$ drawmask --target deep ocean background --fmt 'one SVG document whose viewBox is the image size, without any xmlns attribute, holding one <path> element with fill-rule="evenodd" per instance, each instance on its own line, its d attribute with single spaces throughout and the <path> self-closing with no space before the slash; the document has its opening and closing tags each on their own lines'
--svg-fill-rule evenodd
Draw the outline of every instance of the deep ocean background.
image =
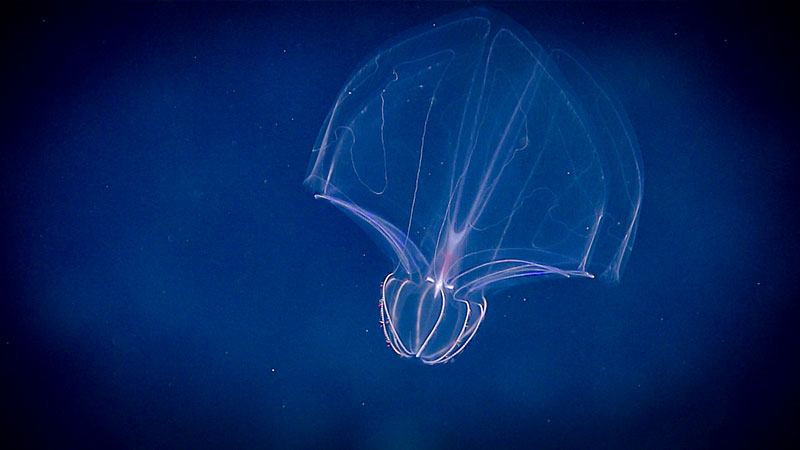
<svg viewBox="0 0 800 450">
<path fill-rule="evenodd" d="M 19 438 L 29 447 L 154 448 L 238 447 L 465 448 L 481 446 L 552 448 L 770 448 L 800 446 L 800 329 L 797 303 L 800 226 L 798 210 L 800 73 L 797 68 L 798 20 L 786 4 L 493 4 L 547 45 L 551 35 L 579 49 L 617 94 L 639 139 L 645 170 L 645 193 L 637 240 L 620 285 L 611 288 L 588 280 L 546 281 L 524 285 L 490 298 L 486 320 L 465 352 L 452 363 L 431 368 L 399 357 L 387 348 L 378 322 L 379 285 L 392 265 L 360 229 L 332 206 L 313 199 L 302 183 L 316 135 L 338 92 L 356 65 L 385 39 L 463 7 L 459 4 L 297 4 L 2 5 L 2 44 L 0 194 L 2 217 L 0 332 L 0 447 Z"/>
</svg>

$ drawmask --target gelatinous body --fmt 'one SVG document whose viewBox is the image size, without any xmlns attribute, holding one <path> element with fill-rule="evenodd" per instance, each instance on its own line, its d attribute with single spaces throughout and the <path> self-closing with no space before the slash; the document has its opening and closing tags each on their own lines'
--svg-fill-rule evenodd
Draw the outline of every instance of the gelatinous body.
<svg viewBox="0 0 800 450">
<path fill-rule="evenodd" d="M 547 277 L 595 277 L 613 282 L 618 281 L 634 240 L 643 187 L 642 165 L 636 140 L 621 108 L 575 58 L 560 50 L 545 50 L 526 31 L 501 14 L 485 9 L 473 9 L 412 31 L 380 49 L 352 74 L 334 103 L 314 147 L 306 183 L 318 198 L 326 199 L 361 223 L 397 265 L 384 281 L 381 313 L 387 340 L 396 352 L 432 364 L 446 362 L 463 350 L 478 328 L 486 312 L 486 294 L 514 283 Z"/>
</svg>

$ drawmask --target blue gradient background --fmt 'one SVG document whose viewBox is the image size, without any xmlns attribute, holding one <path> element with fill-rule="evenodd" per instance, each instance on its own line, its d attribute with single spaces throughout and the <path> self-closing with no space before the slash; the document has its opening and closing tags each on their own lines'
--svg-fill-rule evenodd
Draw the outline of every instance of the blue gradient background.
<svg viewBox="0 0 800 450">
<path fill-rule="evenodd" d="M 797 27 L 787 6 L 746 4 L 495 4 L 547 45 L 553 35 L 577 48 L 616 92 L 639 138 L 645 167 L 645 196 L 635 248 L 619 287 L 579 280 L 534 282 L 490 298 L 486 320 L 467 350 L 452 364 L 430 368 L 398 357 L 386 347 L 378 322 L 379 284 L 392 266 L 358 227 L 331 206 L 315 200 L 301 185 L 316 135 L 337 93 L 357 63 L 387 38 L 462 7 L 460 4 L 379 4 L 155 5 L 3 5 L 2 138 L 0 198 L 3 213 L 0 324 L 0 442 L 21 439 L 29 447 L 114 447 L 131 448 L 262 447 L 439 448 L 470 447 L 649 448 L 780 447 L 800 444 L 800 330 L 798 319 L 798 117 Z"/>
</svg>

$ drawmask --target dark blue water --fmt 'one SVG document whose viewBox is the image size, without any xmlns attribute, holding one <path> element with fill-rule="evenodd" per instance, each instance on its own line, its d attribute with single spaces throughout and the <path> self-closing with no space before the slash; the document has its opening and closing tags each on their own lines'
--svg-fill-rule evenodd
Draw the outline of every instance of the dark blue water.
<svg viewBox="0 0 800 450">
<path fill-rule="evenodd" d="M 404 30 L 460 8 L 457 4 L 409 5 L 387 4 L 4 6 L 2 106 L 2 302 L 0 312 L 0 395 L 3 412 L 1 441 L 19 438 L 30 447 L 258 447 L 445 448 L 477 446 L 587 448 L 692 448 L 797 445 L 800 391 L 796 256 L 800 250 L 797 185 L 798 160 L 796 28 L 786 7 L 749 5 L 591 4 L 497 5 L 546 45 L 566 41 L 602 74 L 627 112 L 640 143 L 645 169 L 645 194 L 636 243 L 619 286 L 610 288 L 590 280 L 553 280 L 519 286 L 488 299 L 487 317 L 469 347 L 451 363 L 431 368 L 397 356 L 386 346 L 379 322 L 380 283 L 393 266 L 361 230 L 328 204 L 314 200 L 301 184 L 320 125 L 352 69 L 379 44 Z"/>
</svg>

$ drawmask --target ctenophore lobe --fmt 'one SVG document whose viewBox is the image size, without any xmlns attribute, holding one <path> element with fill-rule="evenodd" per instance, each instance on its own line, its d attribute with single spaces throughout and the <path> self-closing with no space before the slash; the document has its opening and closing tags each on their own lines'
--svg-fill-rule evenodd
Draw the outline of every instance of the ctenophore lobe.
<svg viewBox="0 0 800 450">
<path fill-rule="evenodd" d="M 314 145 L 306 183 L 318 198 L 326 199 L 362 225 L 396 265 L 384 282 L 381 312 L 388 343 L 398 353 L 431 364 L 446 362 L 464 349 L 484 319 L 487 295 L 514 284 L 550 277 L 586 277 L 617 283 L 632 248 L 643 191 L 642 163 L 636 139 L 621 107 L 582 64 L 561 49 L 546 50 L 512 19 L 483 7 L 447 17 L 410 31 L 381 47 L 353 73 L 338 96 Z"/>
</svg>

